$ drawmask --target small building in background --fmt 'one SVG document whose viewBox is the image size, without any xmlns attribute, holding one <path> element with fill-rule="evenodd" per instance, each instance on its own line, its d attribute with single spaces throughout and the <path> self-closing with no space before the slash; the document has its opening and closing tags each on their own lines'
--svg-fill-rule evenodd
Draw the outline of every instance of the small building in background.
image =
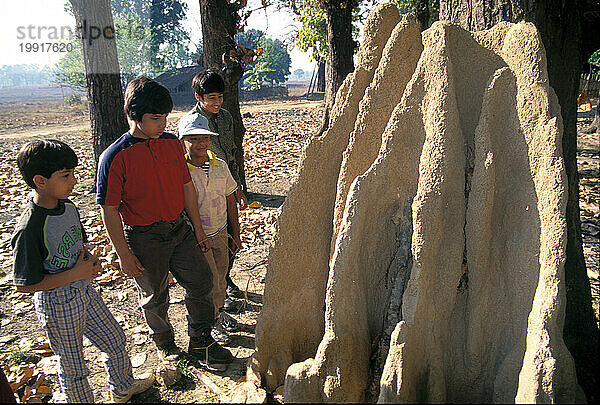
<svg viewBox="0 0 600 405">
<path fill-rule="evenodd" d="M 203 66 L 196 65 L 194 66 L 189 66 L 173 69 L 161 74 L 154 79 L 169 90 L 175 106 L 182 107 L 193 106 L 196 102 L 192 88 L 192 80 L 196 73 L 202 70 Z"/>
</svg>

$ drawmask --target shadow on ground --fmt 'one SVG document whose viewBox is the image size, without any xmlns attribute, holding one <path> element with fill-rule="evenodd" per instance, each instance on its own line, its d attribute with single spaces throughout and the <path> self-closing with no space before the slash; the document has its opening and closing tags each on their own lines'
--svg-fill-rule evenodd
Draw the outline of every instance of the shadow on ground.
<svg viewBox="0 0 600 405">
<path fill-rule="evenodd" d="M 257 193 L 247 192 L 247 196 L 250 202 L 258 201 L 265 207 L 277 208 L 281 206 L 285 200 L 286 197 L 281 195 L 277 195 Z"/>
</svg>

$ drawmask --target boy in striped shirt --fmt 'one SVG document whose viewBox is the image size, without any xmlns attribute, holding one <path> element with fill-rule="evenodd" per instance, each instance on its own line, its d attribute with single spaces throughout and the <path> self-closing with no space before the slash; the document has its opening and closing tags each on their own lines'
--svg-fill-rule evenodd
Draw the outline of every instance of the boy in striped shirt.
<svg viewBox="0 0 600 405">
<path fill-rule="evenodd" d="M 238 323 L 234 319 L 223 311 L 227 287 L 226 278 L 229 263 L 228 250 L 228 235 L 227 224 L 232 230 L 232 254 L 236 253 L 241 247 L 240 230 L 235 194 L 238 188 L 237 182 L 233 178 L 225 161 L 219 158 L 208 149 L 212 136 L 218 136 L 218 134 L 210 130 L 208 120 L 204 115 L 197 113 L 185 115 L 179 122 L 179 137 L 182 141 L 186 154 L 189 172 L 197 192 L 199 211 L 203 229 L 211 242 L 211 249 L 205 254 L 213 273 L 213 288 L 212 293 L 215 310 L 215 324 L 210 333 L 217 343 L 224 345 L 229 344 L 230 338 L 226 331 L 234 331 Z"/>
</svg>

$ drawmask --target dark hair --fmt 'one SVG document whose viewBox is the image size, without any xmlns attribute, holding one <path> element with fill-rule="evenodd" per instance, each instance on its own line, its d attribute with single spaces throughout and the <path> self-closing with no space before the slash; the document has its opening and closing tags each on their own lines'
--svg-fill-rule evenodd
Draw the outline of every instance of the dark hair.
<svg viewBox="0 0 600 405">
<path fill-rule="evenodd" d="M 197 73 L 194 77 L 192 81 L 192 88 L 197 95 L 202 96 L 209 93 L 224 93 L 225 85 L 223 78 L 219 72 L 214 68 L 205 69 Z"/>
<path fill-rule="evenodd" d="M 16 158 L 18 167 L 27 185 L 36 190 L 36 186 L 33 181 L 34 175 L 40 175 L 46 178 L 50 178 L 54 172 L 65 169 L 74 169 L 78 164 L 78 158 L 72 148 L 65 143 L 57 140 L 37 140 L 28 143 L 22 146 Z"/>
<path fill-rule="evenodd" d="M 154 114 L 163 114 L 171 112 L 173 107 L 173 103 L 168 89 L 157 82 L 144 76 L 140 76 L 128 83 L 125 93 L 124 100 L 124 110 L 127 116 L 131 119 L 138 122 L 142 120 L 142 116 L 147 113 Z"/>
</svg>

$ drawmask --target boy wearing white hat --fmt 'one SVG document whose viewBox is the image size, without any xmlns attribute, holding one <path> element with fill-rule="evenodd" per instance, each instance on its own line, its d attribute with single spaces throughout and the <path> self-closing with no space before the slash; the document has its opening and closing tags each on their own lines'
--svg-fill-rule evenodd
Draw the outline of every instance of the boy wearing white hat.
<svg viewBox="0 0 600 405">
<path fill-rule="evenodd" d="M 180 118 L 178 129 L 179 137 L 182 141 L 186 154 L 186 159 L 191 177 L 198 195 L 198 205 L 203 229 L 210 240 L 212 248 L 205 253 L 208 262 L 213 272 L 213 298 L 216 322 L 211 332 L 212 336 L 217 343 L 225 345 L 231 341 L 227 331 L 234 331 L 238 324 L 234 319 L 223 311 L 227 287 L 226 278 L 229 262 L 228 247 L 228 223 L 232 232 L 232 254 L 236 253 L 241 247 L 240 232 L 236 199 L 237 183 L 232 176 L 226 162 L 218 157 L 208 149 L 211 141 L 211 137 L 219 134 L 210 130 L 207 118 L 203 114 L 193 113 Z"/>
</svg>

